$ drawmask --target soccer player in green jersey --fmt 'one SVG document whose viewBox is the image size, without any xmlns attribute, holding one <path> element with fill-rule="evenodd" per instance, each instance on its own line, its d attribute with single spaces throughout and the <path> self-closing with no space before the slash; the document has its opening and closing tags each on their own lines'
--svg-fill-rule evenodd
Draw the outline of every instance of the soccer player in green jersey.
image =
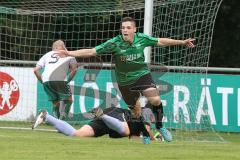
<svg viewBox="0 0 240 160">
<path fill-rule="evenodd" d="M 116 69 L 115 69 L 118 86 L 124 100 L 129 107 L 132 108 L 136 115 L 140 115 L 141 110 L 138 101 L 141 94 L 147 98 L 148 102 L 148 107 L 150 107 L 155 115 L 156 123 L 156 127 L 160 132 L 166 141 L 172 141 L 172 135 L 167 129 L 163 127 L 162 123 L 163 113 L 163 109 L 160 97 L 147 65 L 144 61 L 145 60 L 144 53 L 144 48 L 150 46 L 164 46 L 183 45 L 191 48 L 195 46 L 193 43 L 194 39 L 191 38 L 183 40 L 177 40 L 166 38 L 157 38 L 149 36 L 145 34 L 136 32 L 136 23 L 134 19 L 130 17 L 125 17 L 122 21 L 121 26 L 121 30 L 122 34 L 115 37 L 99 45 L 94 48 L 88 49 L 83 49 L 72 51 L 63 51 L 58 54 L 62 56 L 87 57 L 96 56 L 109 52 L 113 53 L 116 58 Z"/>
</svg>

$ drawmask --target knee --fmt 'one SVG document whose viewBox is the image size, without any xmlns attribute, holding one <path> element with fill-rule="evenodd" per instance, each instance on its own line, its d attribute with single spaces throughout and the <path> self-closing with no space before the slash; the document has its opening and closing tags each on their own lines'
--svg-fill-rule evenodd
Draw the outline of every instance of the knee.
<svg viewBox="0 0 240 160">
<path fill-rule="evenodd" d="M 126 125 L 124 125 L 124 129 L 119 133 L 123 136 L 129 136 L 130 135 L 130 131 L 128 126 Z"/>
<path fill-rule="evenodd" d="M 160 97 L 158 96 L 154 97 L 153 97 L 149 99 L 149 103 L 154 106 L 159 106 L 161 103 Z"/>
<path fill-rule="evenodd" d="M 74 132 L 73 136 L 82 137 L 91 137 L 95 136 L 95 135 L 94 131 L 92 127 L 88 125 L 84 125 L 84 126 Z"/>
<path fill-rule="evenodd" d="M 64 101 L 64 103 L 72 103 L 73 102 L 72 98 L 68 98 L 70 99 Z"/>
<path fill-rule="evenodd" d="M 120 134 L 125 137 L 126 137 L 130 135 L 130 132 L 126 131 L 124 131 L 124 132 Z"/>
<path fill-rule="evenodd" d="M 54 102 L 53 103 L 54 107 L 59 107 L 60 106 L 60 102 L 58 101 Z"/>
</svg>

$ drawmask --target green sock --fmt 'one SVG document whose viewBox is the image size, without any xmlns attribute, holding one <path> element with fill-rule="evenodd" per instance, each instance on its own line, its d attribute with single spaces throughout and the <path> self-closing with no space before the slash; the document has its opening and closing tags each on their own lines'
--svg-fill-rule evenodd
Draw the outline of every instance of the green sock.
<svg viewBox="0 0 240 160">
<path fill-rule="evenodd" d="M 59 107 L 53 107 L 53 116 L 58 119 L 59 119 L 60 115 Z"/>
<path fill-rule="evenodd" d="M 72 102 L 70 101 L 65 101 L 64 103 L 64 111 L 62 110 L 63 111 L 60 111 L 65 113 L 60 113 L 60 118 L 59 119 L 63 120 L 67 120 L 68 119 L 68 115 L 71 107 Z"/>
<path fill-rule="evenodd" d="M 69 113 L 71 107 L 72 101 L 66 101 L 65 104 L 65 113 L 67 117 Z"/>
</svg>

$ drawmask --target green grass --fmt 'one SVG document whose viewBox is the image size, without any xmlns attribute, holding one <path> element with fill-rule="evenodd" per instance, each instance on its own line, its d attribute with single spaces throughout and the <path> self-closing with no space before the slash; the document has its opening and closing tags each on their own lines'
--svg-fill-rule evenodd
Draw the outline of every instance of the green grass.
<svg viewBox="0 0 240 160">
<path fill-rule="evenodd" d="M 149 160 L 154 159 L 169 160 L 210 160 L 235 160 L 240 159 L 240 139 L 238 134 L 221 133 L 220 135 L 227 141 L 223 142 L 208 142 L 186 141 L 175 141 L 171 143 L 164 142 L 160 143 L 155 141 L 148 145 L 143 145 L 139 139 L 130 139 L 126 138 L 116 139 L 111 139 L 106 136 L 98 138 L 88 138 L 68 137 L 58 133 L 54 132 L 36 131 L 28 130 L 0 129 L 0 160 L 90 160 L 95 159 L 108 160 Z"/>
</svg>

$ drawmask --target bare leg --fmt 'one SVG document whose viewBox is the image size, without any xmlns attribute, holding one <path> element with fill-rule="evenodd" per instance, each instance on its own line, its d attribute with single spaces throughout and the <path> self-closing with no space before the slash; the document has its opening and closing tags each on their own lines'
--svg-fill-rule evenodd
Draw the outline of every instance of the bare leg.
<svg viewBox="0 0 240 160">
<path fill-rule="evenodd" d="M 59 101 L 55 101 L 51 103 L 53 103 L 53 116 L 59 119 L 60 115 L 59 106 L 60 106 L 60 102 Z"/>
<path fill-rule="evenodd" d="M 93 137 L 95 134 L 93 128 L 89 125 L 85 125 L 79 129 L 75 131 L 74 136 L 81 137 Z"/>
<path fill-rule="evenodd" d="M 66 116 L 67 117 L 68 116 L 72 102 L 74 102 L 72 100 L 72 96 L 71 98 L 70 96 L 68 100 L 64 100 L 65 107 L 65 111 L 64 109 Z"/>
<path fill-rule="evenodd" d="M 144 89 L 143 95 L 147 98 L 149 103 L 148 102 L 147 107 L 151 108 L 155 116 L 156 124 L 156 128 L 158 129 L 162 128 L 163 124 L 162 126 L 163 112 L 163 108 L 161 103 L 160 96 L 159 97 L 158 92 L 156 88 L 149 88 L 145 90 Z"/>
<path fill-rule="evenodd" d="M 137 119 L 138 118 L 141 116 L 141 106 L 139 100 L 138 100 L 135 105 L 130 108 L 134 114 L 134 117 L 135 115 Z"/>
</svg>

